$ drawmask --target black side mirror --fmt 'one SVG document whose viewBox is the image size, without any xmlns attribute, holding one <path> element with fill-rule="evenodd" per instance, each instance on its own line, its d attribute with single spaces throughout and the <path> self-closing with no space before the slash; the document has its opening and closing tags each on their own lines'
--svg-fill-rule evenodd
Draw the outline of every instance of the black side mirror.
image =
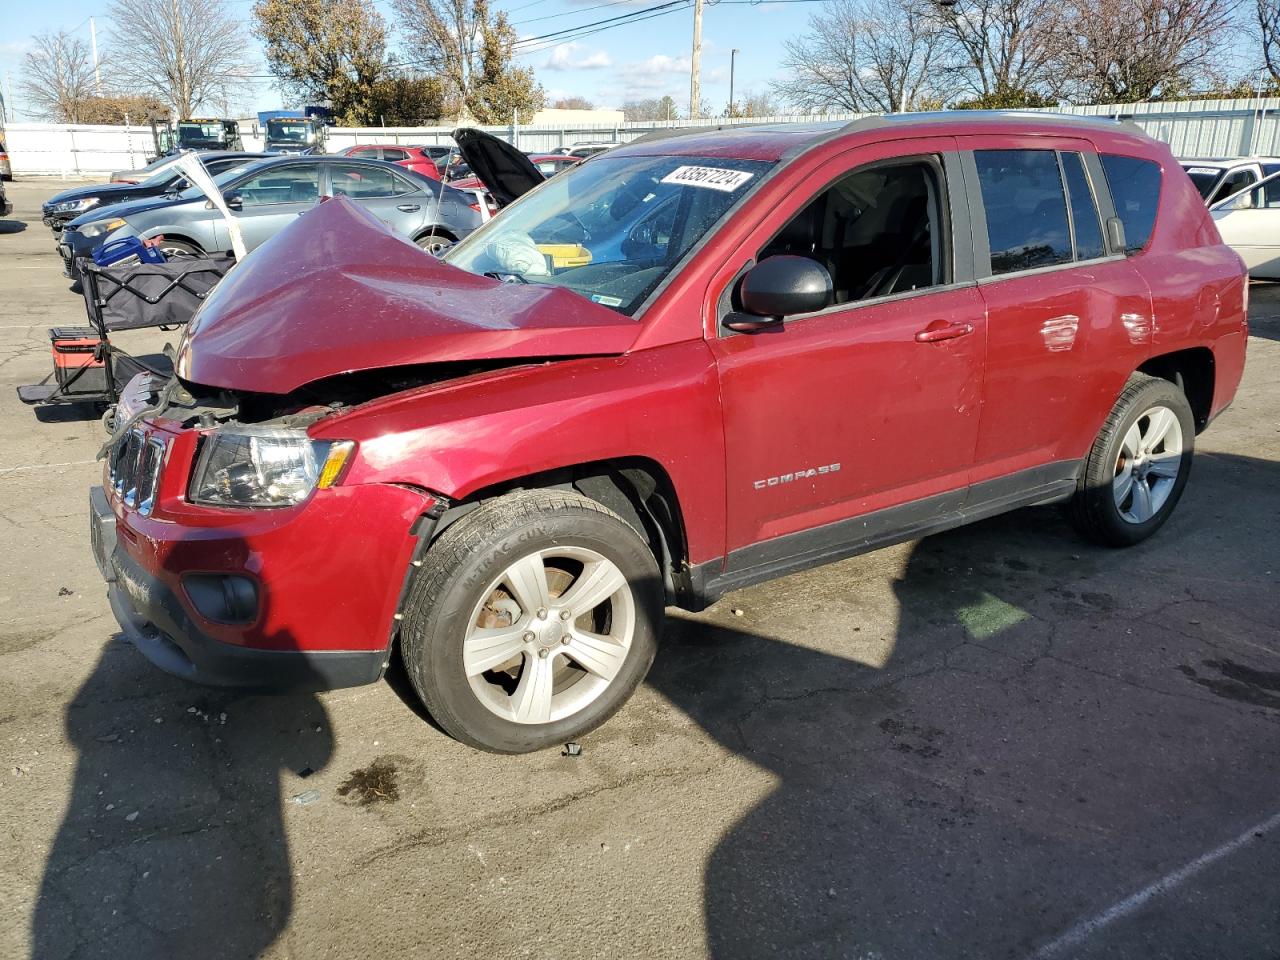
<svg viewBox="0 0 1280 960">
<path fill-rule="evenodd" d="M 237 193 L 229 193 L 224 196 L 224 202 L 229 209 L 238 211 L 243 209 L 243 204 L 241 196 Z"/>
<path fill-rule="evenodd" d="M 779 324 L 786 316 L 822 310 L 831 304 L 833 297 L 833 284 L 830 274 L 824 266 L 809 258 L 791 255 L 778 255 L 767 258 L 750 269 L 742 278 L 739 298 L 744 311 L 731 313 L 724 319 L 724 327 L 737 332 L 752 332 Z"/>
</svg>

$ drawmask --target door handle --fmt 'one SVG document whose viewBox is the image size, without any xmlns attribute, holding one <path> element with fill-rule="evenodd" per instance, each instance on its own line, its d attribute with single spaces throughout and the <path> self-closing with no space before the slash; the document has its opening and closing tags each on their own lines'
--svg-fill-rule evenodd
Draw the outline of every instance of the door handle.
<svg viewBox="0 0 1280 960">
<path fill-rule="evenodd" d="M 921 343 L 931 343 L 954 339 L 972 334 L 975 328 L 969 323 L 954 323 L 943 320 L 935 320 L 924 329 L 916 333 L 914 339 Z"/>
<path fill-rule="evenodd" d="M 416 204 L 409 204 L 409 203 L 397 205 L 397 209 L 402 212 L 416 212 L 420 210 L 420 205 Z"/>
</svg>

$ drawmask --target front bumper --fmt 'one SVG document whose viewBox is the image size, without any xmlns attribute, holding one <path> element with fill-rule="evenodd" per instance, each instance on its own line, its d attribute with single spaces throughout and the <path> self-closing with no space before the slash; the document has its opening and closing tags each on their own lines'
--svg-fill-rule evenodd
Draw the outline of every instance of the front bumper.
<svg viewBox="0 0 1280 960">
<path fill-rule="evenodd" d="M 46 214 L 42 216 L 42 223 L 55 232 L 59 233 L 79 214 Z"/>
<path fill-rule="evenodd" d="M 207 685 L 276 690 L 318 690 L 363 685 L 380 679 L 390 654 L 387 649 L 349 651 L 345 650 L 259 649 L 221 642 L 202 628 L 169 584 L 149 572 L 118 543 L 116 528 L 117 520 L 103 487 L 92 487 L 90 494 L 91 539 L 95 560 L 108 586 L 109 604 L 123 633 L 148 660 L 164 671 L 187 680 Z"/>
</svg>

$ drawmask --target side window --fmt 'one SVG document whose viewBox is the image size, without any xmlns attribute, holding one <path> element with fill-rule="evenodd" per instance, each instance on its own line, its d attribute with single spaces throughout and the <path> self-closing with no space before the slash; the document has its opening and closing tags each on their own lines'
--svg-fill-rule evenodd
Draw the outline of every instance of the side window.
<svg viewBox="0 0 1280 960">
<path fill-rule="evenodd" d="M 383 148 L 382 153 L 382 159 L 389 161 L 402 161 L 408 159 L 409 155 L 406 150 L 395 148 Z"/>
<path fill-rule="evenodd" d="M 1100 220 L 1094 195 L 1087 176 L 1081 154 L 1073 152 L 1064 152 L 1059 154 L 1065 178 L 1069 197 L 1076 256 L 1076 260 L 1086 260 L 1104 256 L 1105 250 Z"/>
<path fill-rule="evenodd" d="M 1103 154 L 1101 160 L 1110 189 L 1117 214 L 1123 224 L 1127 253 L 1137 253 L 1147 245 L 1155 222 L 1161 185 L 1160 167 L 1151 161 L 1117 155 Z"/>
<path fill-rule="evenodd" d="M 363 199 L 394 196 L 401 191 L 391 171 L 367 164 L 334 164 L 329 168 L 333 195 L 348 197 L 354 199 Z"/>
<path fill-rule="evenodd" d="M 995 275 L 1071 262 L 1073 256 L 1065 195 L 1056 153 L 1049 150 L 974 151 L 978 179 L 986 215 L 992 271 Z"/>
<path fill-rule="evenodd" d="M 812 258 L 824 266 L 832 276 L 835 305 L 922 289 L 949 281 L 939 165 L 923 160 L 873 166 L 847 175 L 824 190 L 779 231 L 758 254 L 757 261 L 782 253 Z"/>
<path fill-rule="evenodd" d="M 1253 184 L 1257 179 L 1252 171 L 1248 169 L 1241 169 L 1233 172 L 1226 177 L 1215 193 L 1211 203 L 1229 197 Z"/>
<path fill-rule="evenodd" d="M 245 182 L 235 189 L 240 195 L 244 207 L 261 206 L 284 203 L 315 201 L 318 197 L 319 170 L 317 165 L 297 165 L 267 170 Z"/>
<path fill-rule="evenodd" d="M 1241 194 L 1218 209 L 1236 210 L 1269 208 L 1273 209 L 1280 208 L 1280 177 L 1266 181 L 1247 193 Z"/>
</svg>

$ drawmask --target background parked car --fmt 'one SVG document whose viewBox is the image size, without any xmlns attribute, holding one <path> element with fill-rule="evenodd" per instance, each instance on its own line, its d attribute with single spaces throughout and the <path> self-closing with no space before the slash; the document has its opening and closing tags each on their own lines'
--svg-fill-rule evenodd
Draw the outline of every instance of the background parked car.
<svg viewBox="0 0 1280 960">
<path fill-rule="evenodd" d="M 455 147 L 450 145 L 434 144 L 419 146 L 434 160 L 438 170 L 442 175 L 451 155 L 455 152 Z"/>
<path fill-rule="evenodd" d="M 582 162 L 582 158 L 553 154 L 526 154 L 530 162 L 538 172 L 548 179 Z M 450 181 L 450 185 L 460 190 L 469 191 L 483 191 L 486 203 L 491 213 L 496 213 L 500 205 L 487 190 L 486 186 L 479 177 L 473 175 Z"/>
<path fill-rule="evenodd" d="M 1196 159 L 1179 161 L 1191 178 L 1207 205 L 1211 205 L 1236 193 L 1280 170 L 1280 159 L 1268 157 L 1248 157 L 1224 160 L 1204 160 Z"/>
<path fill-rule="evenodd" d="M 434 159 L 424 148 L 394 144 L 361 144 L 341 150 L 340 155 L 368 159 L 378 159 L 391 162 L 425 176 L 435 179 L 440 179 L 440 172 Z"/>
<path fill-rule="evenodd" d="M 136 184 L 146 179 L 162 167 L 173 162 L 173 155 L 166 155 L 155 158 L 140 168 L 116 171 L 111 173 L 109 182 L 114 183 Z"/>
<path fill-rule="evenodd" d="M 0 138 L 0 180 L 12 180 L 12 173 L 10 160 L 3 140 Z"/>
<path fill-rule="evenodd" d="M 575 144 L 570 148 L 567 155 L 581 160 L 623 145 L 620 141 L 587 141 Z"/>
<path fill-rule="evenodd" d="M 12 205 L 6 196 L 3 185 L 3 180 L 0 178 L 0 217 L 7 217 L 12 211 Z"/>
<path fill-rule="evenodd" d="M 1225 197 L 1211 208 L 1211 213 L 1223 241 L 1235 250 L 1244 261 L 1252 279 L 1280 280 L 1280 168 L 1260 181 L 1254 187 Z"/>
<path fill-rule="evenodd" d="M 189 180 L 176 168 L 181 156 L 165 157 L 166 162 L 157 166 L 151 176 L 136 184 L 115 183 L 80 186 L 56 194 L 43 204 L 42 221 L 57 233 L 61 232 L 70 222 L 90 210 L 139 199 L 175 194 L 190 186 Z M 267 156 L 260 153 L 206 151 L 198 155 L 201 162 L 212 177 Z"/>
<path fill-rule="evenodd" d="M 322 196 L 345 196 L 374 213 L 400 235 L 436 254 L 480 225 L 483 216 L 467 195 L 426 177 L 382 161 L 333 156 L 273 157 L 225 173 L 215 179 L 238 222 L 247 248 L 251 251 L 315 205 Z M 145 240 L 163 236 L 158 246 L 168 256 L 197 256 L 231 250 L 230 236 L 222 215 L 194 186 L 173 197 L 153 198 L 115 205 L 78 217 L 64 230 L 59 248 L 67 276 L 74 278 L 74 259 L 89 256 L 101 244 L 132 235 Z"/>
</svg>

